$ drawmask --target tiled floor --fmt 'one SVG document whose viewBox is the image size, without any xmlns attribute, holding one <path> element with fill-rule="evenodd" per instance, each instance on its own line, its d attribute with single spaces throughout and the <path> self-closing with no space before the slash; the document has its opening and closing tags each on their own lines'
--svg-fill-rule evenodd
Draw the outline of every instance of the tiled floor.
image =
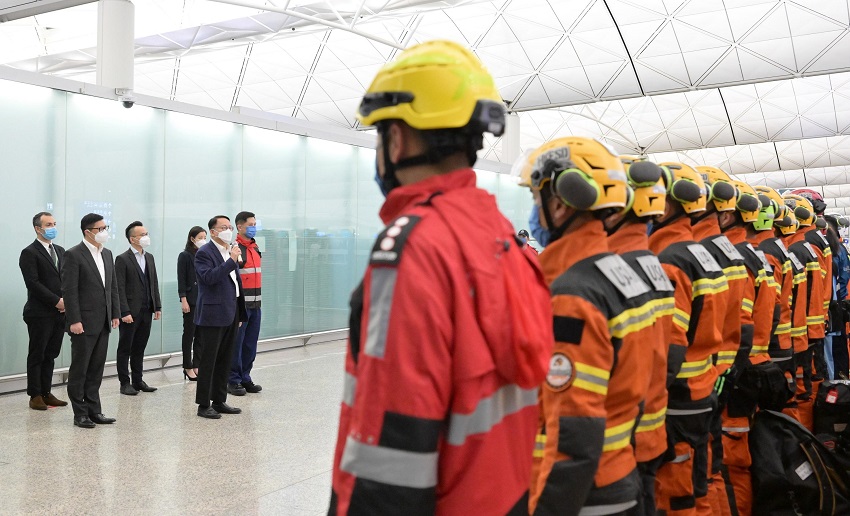
<svg viewBox="0 0 850 516">
<path fill-rule="evenodd" d="M 182 370 L 176 368 L 145 373 L 145 380 L 160 390 L 132 397 L 120 395 L 117 378 L 106 378 L 100 391 L 105 415 L 119 419 L 115 425 L 98 425 L 94 430 L 73 427 L 71 406 L 41 412 L 29 410 L 25 393 L 0 396 L 0 510 L 0 514 L 239 514 L 313 516 L 326 513 L 330 490 L 330 474 L 342 388 L 344 341 L 260 354 L 255 365 L 254 380 L 264 387 L 260 394 L 228 398 L 228 403 L 243 409 L 243 413 L 209 421 L 195 416 L 194 383 L 182 381 Z M 68 399 L 63 386 L 54 391 L 61 399 Z"/>
</svg>

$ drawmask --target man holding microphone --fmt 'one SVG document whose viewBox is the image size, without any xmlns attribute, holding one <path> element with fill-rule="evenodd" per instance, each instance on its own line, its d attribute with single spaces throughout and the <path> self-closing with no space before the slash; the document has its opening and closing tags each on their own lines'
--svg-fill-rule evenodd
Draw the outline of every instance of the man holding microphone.
<svg viewBox="0 0 850 516">
<path fill-rule="evenodd" d="M 194 262 L 198 284 L 198 295 L 195 314 L 196 334 L 199 343 L 204 351 L 199 366 L 196 399 L 198 406 L 198 416 L 210 419 L 219 419 L 222 414 L 239 414 L 241 409 L 229 406 L 226 402 L 227 394 L 227 385 L 238 328 L 247 318 L 243 288 L 237 269 L 241 254 L 239 247 L 233 244 L 233 228 L 228 217 L 220 215 L 212 218 L 208 224 L 211 240 L 197 251 Z"/>
</svg>

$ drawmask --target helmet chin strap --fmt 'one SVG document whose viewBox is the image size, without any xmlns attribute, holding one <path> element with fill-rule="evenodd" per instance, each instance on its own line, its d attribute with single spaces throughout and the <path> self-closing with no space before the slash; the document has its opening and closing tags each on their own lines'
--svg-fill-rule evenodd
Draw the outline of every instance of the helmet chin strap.
<svg viewBox="0 0 850 516">
<path fill-rule="evenodd" d="M 652 234 L 674 222 L 686 215 L 683 209 L 666 220 L 658 222 L 654 222 L 651 228 L 651 234 Z"/>
<path fill-rule="evenodd" d="M 390 158 L 386 135 L 387 135 L 388 124 L 377 124 L 378 132 L 381 138 L 382 150 L 384 165 L 384 173 L 381 179 L 382 188 L 381 188 L 385 196 L 389 194 L 390 191 L 400 186 L 401 185 L 396 176 L 397 165 L 392 162 Z"/>
<path fill-rule="evenodd" d="M 551 192 L 544 188 L 541 192 L 542 204 L 542 209 L 550 235 L 550 243 L 560 239 L 564 233 L 582 212 L 577 210 L 562 224 L 556 227 L 548 208 L 549 200 L 554 197 Z"/>
</svg>

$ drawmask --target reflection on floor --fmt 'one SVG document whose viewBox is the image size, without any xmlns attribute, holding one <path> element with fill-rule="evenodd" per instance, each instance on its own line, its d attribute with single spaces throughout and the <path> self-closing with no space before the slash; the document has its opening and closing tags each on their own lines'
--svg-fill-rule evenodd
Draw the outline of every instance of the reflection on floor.
<svg viewBox="0 0 850 516">
<path fill-rule="evenodd" d="M 29 410 L 25 393 L 0 396 L 0 477 L 0 514 L 240 514 L 266 514 L 300 516 L 326 514 L 330 491 L 330 474 L 342 390 L 344 341 L 260 354 L 255 365 L 254 381 L 264 386 L 262 393 L 227 399 L 244 413 L 210 421 L 197 417 L 194 401 L 195 382 L 182 381 L 182 369 L 176 368 L 145 373 L 145 381 L 160 390 L 132 397 L 120 395 L 117 377 L 104 380 L 101 394 L 104 413 L 119 420 L 113 425 L 98 425 L 94 430 L 73 427 L 71 406 L 41 412 Z M 63 385 L 54 392 L 62 399 L 68 399 Z"/>
</svg>

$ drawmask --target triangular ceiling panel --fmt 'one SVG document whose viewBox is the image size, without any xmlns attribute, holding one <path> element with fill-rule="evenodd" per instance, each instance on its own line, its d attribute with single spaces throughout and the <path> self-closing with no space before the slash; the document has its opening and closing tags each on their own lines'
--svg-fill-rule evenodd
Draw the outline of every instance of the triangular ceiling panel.
<svg viewBox="0 0 850 516">
<path fill-rule="evenodd" d="M 780 2 L 776 1 L 761 3 L 740 7 L 727 9 L 726 14 L 731 27 L 732 33 L 736 41 L 742 40 L 746 34 L 762 20 Z"/>
<path fill-rule="evenodd" d="M 808 70 L 812 72 L 818 72 L 836 70 L 847 70 L 850 65 L 848 61 L 848 56 L 850 56 L 850 31 L 845 30 L 843 35 L 840 40 L 825 53 L 812 63 Z"/>
<path fill-rule="evenodd" d="M 738 52 L 740 66 L 745 80 L 761 80 L 776 77 L 786 76 L 790 71 L 783 68 L 767 60 L 748 51 L 744 48 L 740 48 Z"/>
<path fill-rule="evenodd" d="M 729 83 L 730 82 L 737 82 L 743 80 L 740 63 L 738 57 L 738 51 L 732 50 L 706 75 L 701 84 L 708 85 Z"/>
<path fill-rule="evenodd" d="M 514 106 L 517 108 L 522 108 L 526 106 L 533 105 L 549 104 L 551 103 L 538 77 L 535 77 L 523 93 L 521 97 L 515 101 Z"/>
<path fill-rule="evenodd" d="M 552 54 L 558 42 L 565 37 L 561 34 L 560 36 L 548 37 L 536 39 L 519 41 L 526 56 L 533 68 L 538 69 L 546 57 Z"/>
<path fill-rule="evenodd" d="M 689 82 L 693 84 L 699 82 L 710 68 L 728 51 L 727 47 L 717 47 L 698 51 L 682 53 L 688 73 Z"/>
</svg>

